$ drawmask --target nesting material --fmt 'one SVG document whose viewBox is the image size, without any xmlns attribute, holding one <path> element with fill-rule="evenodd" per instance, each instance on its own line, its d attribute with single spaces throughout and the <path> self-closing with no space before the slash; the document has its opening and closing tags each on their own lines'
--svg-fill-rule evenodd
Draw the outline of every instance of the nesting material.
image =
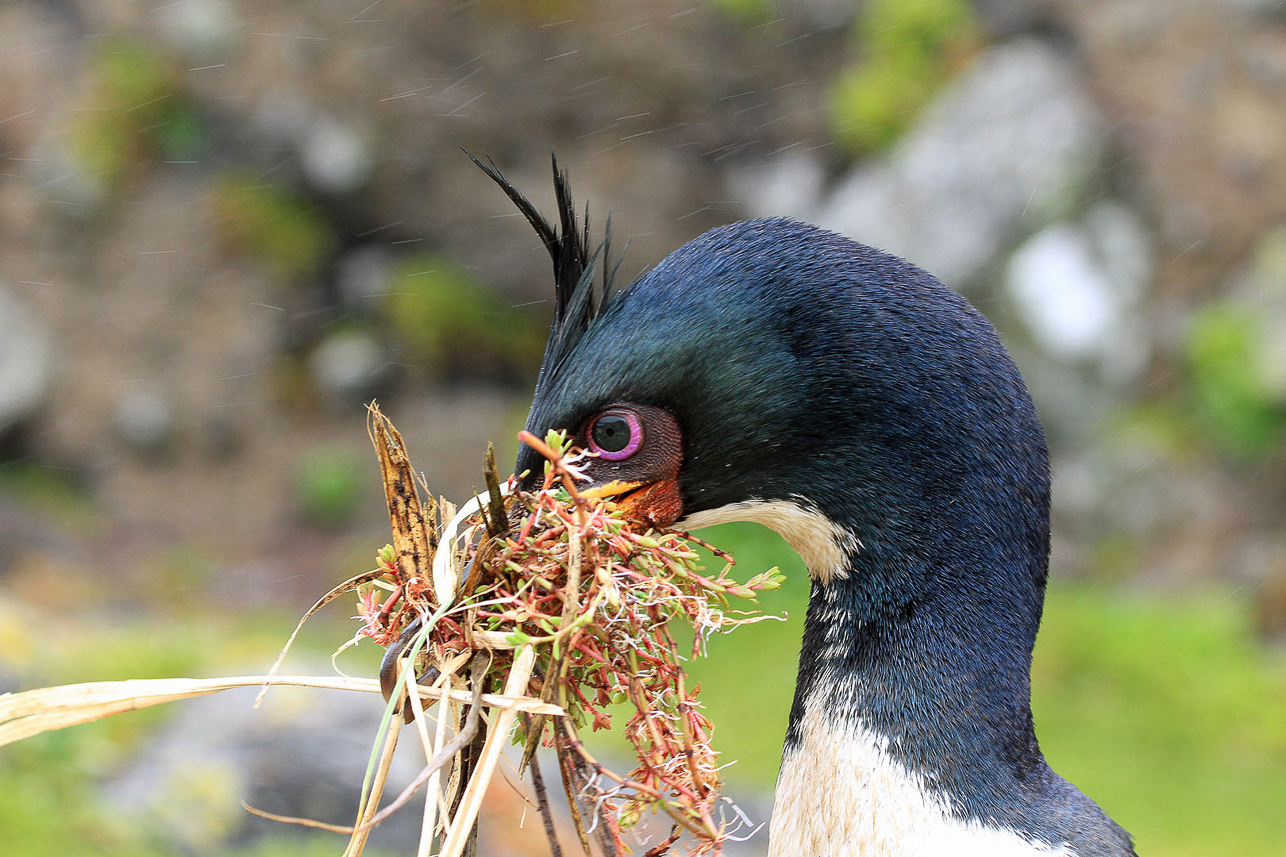
<svg viewBox="0 0 1286 857">
<path fill-rule="evenodd" d="M 690 854 L 717 854 L 741 817 L 721 799 L 717 754 L 710 744 L 711 724 L 703 714 L 681 664 L 688 657 L 700 656 L 710 635 L 766 617 L 731 609 L 733 599 L 750 599 L 781 584 L 776 568 L 740 584 L 727 576 L 732 558 L 711 548 L 726 564 L 718 575 L 704 575 L 691 543 L 709 546 L 685 533 L 652 531 L 630 522 L 612 502 L 583 498 L 578 491 L 584 455 L 555 432 L 541 440 L 524 433 L 523 440 L 546 456 L 541 488 L 530 493 L 499 482 L 491 455 L 487 467 L 488 492 L 454 514 L 447 504 L 422 505 L 400 435 L 372 405 L 370 428 L 383 471 L 395 541 L 379 553 L 377 575 L 358 583 L 360 635 L 389 647 L 381 677 L 388 696 L 400 705 L 413 675 L 434 694 L 453 689 L 452 699 L 502 690 L 506 699 L 547 706 L 538 712 L 509 707 L 480 718 L 485 702 L 468 705 L 451 702 L 433 725 L 424 720 L 420 695 L 412 695 L 405 707 L 423 742 L 429 763 L 419 781 L 431 786 L 422 852 L 426 855 L 435 826 L 441 826 L 442 855 L 459 855 L 470 837 L 480 799 L 511 729 L 530 769 L 547 830 L 553 835 L 547 796 L 533 757 L 541 746 L 553 750 L 581 848 L 588 854 L 592 838 L 605 853 L 628 853 L 622 834 L 648 813 L 664 813 L 671 820 L 671 835 L 646 853 L 662 855 L 686 832 Z M 578 736 L 582 728 L 607 729 L 620 715 L 628 718 L 623 731 L 636 753 L 635 767 L 625 775 L 609 770 L 591 755 Z M 691 628 L 691 644 L 680 645 L 673 630 L 680 624 Z M 448 763 L 453 787 L 437 795 Z M 628 703 L 626 715 L 611 712 L 617 703 Z"/>
<path fill-rule="evenodd" d="M 664 814 L 670 822 L 669 834 L 644 852 L 657 857 L 686 837 L 689 854 L 717 854 L 745 818 L 720 796 L 719 762 L 710 740 L 712 730 L 681 665 L 702 653 L 710 635 L 770 617 L 732 609 L 733 599 L 750 599 L 781 584 L 776 568 L 740 584 L 728 576 L 732 558 L 684 532 L 651 530 L 630 520 L 611 502 L 579 494 L 585 455 L 554 432 L 542 440 L 523 433 L 523 440 L 546 456 L 543 483 L 530 493 L 500 480 L 490 452 L 485 473 L 488 490 L 458 511 L 447 502 L 422 499 L 400 435 L 373 404 L 368 427 L 380 461 L 394 541 L 378 553 L 377 566 L 334 587 L 306 612 L 299 626 L 325 604 L 357 593 L 360 628 L 348 645 L 368 637 L 387 649 L 379 679 L 276 675 L 297 629 L 266 676 L 97 682 L 0 695 L 0 745 L 130 710 L 240 687 L 282 684 L 383 693 L 388 701 L 352 826 L 252 813 L 349 834 L 345 857 L 360 856 L 370 830 L 427 786 L 428 794 L 417 857 L 476 855 L 477 813 L 505 744 L 520 744 L 554 857 L 563 855 L 536 753 L 543 747 L 554 755 L 580 850 L 610 855 L 632 853 L 622 836 L 649 814 Z M 616 717 L 626 718 L 624 733 L 636 754 L 634 768 L 622 775 L 601 764 L 580 741 L 580 729 L 612 729 Z M 409 727 L 423 747 L 427 763 L 413 782 L 381 808 L 384 784 L 400 734 Z M 692 545 L 705 546 L 727 563 L 716 576 L 704 574 Z M 689 627 L 691 642 L 680 645 L 674 630 Z"/>
</svg>

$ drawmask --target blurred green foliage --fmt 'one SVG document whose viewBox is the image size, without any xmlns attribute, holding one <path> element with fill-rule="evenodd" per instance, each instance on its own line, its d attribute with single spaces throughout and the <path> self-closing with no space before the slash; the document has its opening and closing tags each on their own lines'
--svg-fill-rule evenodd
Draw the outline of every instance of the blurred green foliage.
<svg viewBox="0 0 1286 857">
<path fill-rule="evenodd" d="M 301 458 L 296 468 L 296 489 L 299 506 L 305 517 L 311 524 L 324 528 L 341 527 L 351 522 L 358 509 L 368 499 L 364 490 L 369 481 L 367 462 L 349 450 L 326 447 L 307 451 Z"/>
<path fill-rule="evenodd" d="M 109 188 L 118 186 L 133 170 L 157 157 L 174 160 L 193 160 L 208 147 L 208 125 L 181 91 L 179 74 L 154 45 L 121 37 L 105 38 L 90 59 L 89 86 L 84 109 L 78 113 L 67 133 L 71 156 L 79 168 Z"/>
<path fill-rule="evenodd" d="M 1257 315 L 1249 309 L 1227 304 L 1212 304 L 1195 312 L 1186 342 L 1186 356 L 1195 400 L 1197 417 L 1224 450 L 1238 456 L 1255 457 L 1272 451 L 1281 443 L 1286 425 L 1286 409 L 1265 381 L 1263 373 L 1263 328 Z"/>
<path fill-rule="evenodd" d="M 85 528 L 90 527 L 97 514 L 86 491 L 71 478 L 66 470 L 45 465 L 33 459 L 0 462 L 0 491 L 18 501 L 21 506 L 42 517 L 64 525 Z"/>
<path fill-rule="evenodd" d="M 337 249 L 338 240 L 329 222 L 316 206 L 298 193 L 284 186 L 243 174 L 235 173 L 223 177 L 215 186 L 212 197 L 215 221 L 225 242 L 234 249 L 247 254 L 269 269 L 276 276 L 293 279 L 315 275 Z"/>
<path fill-rule="evenodd" d="M 970 59 L 980 43 L 980 33 L 969 0 L 870 0 L 860 14 L 854 31 L 859 60 L 839 73 L 830 90 L 830 119 L 836 141 L 854 153 L 865 154 L 890 144 L 909 126 L 937 92 Z"/>
<path fill-rule="evenodd" d="M 431 254 L 419 254 L 404 260 L 394 274 L 384 306 L 386 317 L 397 337 L 410 348 L 413 360 L 439 376 L 459 369 L 476 375 L 480 369 L 500 367 L 516 372 L 538 366 L 545 342 L 545 331 L 529 314 L 494 298 L 465 271 L 444 257 Z"/>
<path fill-rule="evenodd" d="M 1194 426 L 1190 408 L 1184 406 L 1174 397 L 1132 403 L 1122 407 L 1106 418 L 1104 434 L 1118 448 L 1147 449 L 1166 458 L 1178 461 L 1200 456 L 1204 445 L 1204 438 Z"/>
<path fill-rule="evenodd" d="M 0 749 L 0 828 L 4 831 L 7 853 L 78 855 L 130 854 L 144 857 L 165 852 L 149 847 L 142 833 L 114 820 L 100 800 L 100 776 L 122 760 L 160 724 L 166 712 L 153 708 L 29 739 Z M 108 627 L 96 626 L 81 633 L 44 634 L 39 647 L 18 658 L 19 653 L 0 651 L 5 668 L 21 676 L 22 686 L 147 677 L 172 677 L 193 674 L 217 648 L 218 640 L 202 622 L 153 624 L 118 620 Z"/>
<path fill-rule="evenodd" d="M 55 854 L 73 857 L 127 854 L 143 857 L 159 856 L 164 852 L 145 846 L 136 832 L 125 829 L 97 804 L 95 772 L 85 745 L 91 740 L 85 726 L 78 732 L 57 733 L 29 740 L 0 752 L 0 791 L 6 796 L 0 803 L 0 827 L 5 833 L 6 849 L 15 854 Z"/>
<path fill-rule="evenodd" d="M 205 546 L 191 543 L 179 543 L 162 552 L 146 565 L 146 579 L 155 582 L 153 592 L 157 603 L 170 605 L 180 609 L 185 605 L 200 601 L 205 597 L 204 588 L 215 570 L 213 558 L 216 554 Z"/>
<path fill-rule="evenodd" d="M 1119 530 L 1102 533 L 1092 544 L 1087 566 L 1088 575 L 1096 582 L 1128 582 L 1137 571 L 1143 558 L 1143 551 L 1138 536 L 1133 533 Z"/>
<path fill-rule="evenodd" d="M 1057 770 L 1092 796 L 1135 836 L 1139 854 L 1182 857 L 1278 853 L 1282 844 L 1282 809 L 1286 801 L 1286 664 L 1255 641 L 1247 602 L 1226 593 L 1160 597 L 1126 594 L 1118 589 L 1066 588 L 1053 591 L 1035 657 L 1033 703 L 1036 723 L 1046 755 Z"/>
<path fill-rule="evenodd" d="M 772 16 L 776 3 L 771 0 L 706 0 L 710 5 L 723 11 L 744 24 L 761 24 Z"/>
</svg>

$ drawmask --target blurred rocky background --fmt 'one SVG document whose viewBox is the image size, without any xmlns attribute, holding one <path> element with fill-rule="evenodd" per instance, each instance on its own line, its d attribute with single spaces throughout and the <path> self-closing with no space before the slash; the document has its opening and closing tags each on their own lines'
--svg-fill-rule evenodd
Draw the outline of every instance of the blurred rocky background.
<svg viewBox="0 0 1286 857">
<path fill-rule="evenodd" d="M 525 222 L 461 151 L 490 157 L 545 210 L 552 210 L 549 155 L 555 150 L 598 231 L 610 215 L 626 281 L 708 227 L 757 215 L 800 217 L 911 259 L 966 295 L 998 325 L 1030 383 L 1050 436 L 1055 481 L 1054 574 L 1068 590 L 1065 615 L 1085 618 L 1080 636 L 1050 628 L 1047 660 L 1038 652 L 1037 699 L 1086 698 L 1063 651 L 1106 629 L 1214 667 L 1206 674 L 1159 666 L 1184 702 L 1143 695 L 1138 705 L 1196 722 L 1190 698 L 1216 699 L 1207 714 L 1237 750 L 1197 771 L 1193 743 L 1216 741 L 1127 708 L 1151 737 L 1125 740 L 1115 759 L 1152 737 L 1188 778 L 1162 766 L 1098 773 L 1127 808 L 1113 811 L 1151 854 L 1252 854 L 1286 832 L 1260 810 L 1286 802 L 1286 403 L 1286 6 L 1271 0 L 387 0 L 89 0 L 0 2 L 0 690 L 71 680 L 262 671 L 297 614 L 333 583 L 367 567 L 388 535 L 362 404 L 378 396 L 436 491 L 460 499 L 477 485 L 488 439 L 511 461 L 550 315 L 548 260 Z M 144 715 L 0 751 L 0 826 L 19 853 L 338 854 L 339 839 L 289 836 L 244 814 L 238 801 L 343 822 L 355 795 L 318 784 L 364 768 L 374 702 L 286 698 L 278 715 L 227 704 Z M 767 807 L 775 748 L 769 740 L 745 801 Z M 313 642 L 322 656 L 352 632 L 339 615 Z M 1195 784 L 1231 775 L 1252 773 L 1207 802 Z M 1197 802 L 1249 838 L 1210 834 Z M 493 854 L 545 853 L 518 840 L 492 843 Z M 1126 684 L 1156 680 L 1145 659 Z M 1137 797 L 1164 779 L 1176 792 Z M 497 813 L 522 814 L 510 792 Z M 1105 662 L 1128 661 L 1106 640 Z M 785 644 L 786 695 L 795 649 Z"/>
</svg>

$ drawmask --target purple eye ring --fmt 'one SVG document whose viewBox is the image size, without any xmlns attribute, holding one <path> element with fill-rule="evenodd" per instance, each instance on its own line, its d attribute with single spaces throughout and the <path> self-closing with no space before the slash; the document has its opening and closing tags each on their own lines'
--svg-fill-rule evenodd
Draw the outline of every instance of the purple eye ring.
<svg viewBox="0 0 1286 857">
<path fill-rule="evenodd" d="M 632 411 L 620 408 L 605 411 L 594 418 L 587 431 L 587 437 L 590 450 L 606 460 L 613 461 L 623 460 L 635 454 L 643 443 L 643 427 L 638 415 Z"/>
</svg>

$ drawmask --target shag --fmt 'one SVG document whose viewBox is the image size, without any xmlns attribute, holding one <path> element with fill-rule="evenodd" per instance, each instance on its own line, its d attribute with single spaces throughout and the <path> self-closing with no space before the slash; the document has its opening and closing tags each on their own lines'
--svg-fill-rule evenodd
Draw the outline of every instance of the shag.
<svg viewBox="0 0 1286 857">
<path fill-rule="evenodd" d="M 558 223 L 552 226 L 494 167 L 480 163 L 533 225 L 553 258 L 556 283 L 555 317 L 525 428 L 536 436 L 564 428 L 589 452 L 590 492 L 614 497 L 642 521 L 691 529 L 729 521 L 755 521 L 779 532 L 810 569 L 811 592 L 770 829 L 771 857 L 1078 855 L 1104 857 L 1134 854 L 1129 835 L 1086 796 L 1050 769 L 1037 744 L 1030 706 L 1030 660 L 1043 606 L 1048 566 L 1050 484 L 1045 436 L 1024 383 L 991 324 L 960 296 L 906 261 L 813 226 L 779 217 L 717 227 L 686 244 L 627 287 L 614 289 L 606 239 L 592 253 L 589 228 L 579 229 L 565 175 L 554 165 Z M 542 471 L 540 455 L 523 445 L 515 469 L 531 483 Z"/>
</svg>

